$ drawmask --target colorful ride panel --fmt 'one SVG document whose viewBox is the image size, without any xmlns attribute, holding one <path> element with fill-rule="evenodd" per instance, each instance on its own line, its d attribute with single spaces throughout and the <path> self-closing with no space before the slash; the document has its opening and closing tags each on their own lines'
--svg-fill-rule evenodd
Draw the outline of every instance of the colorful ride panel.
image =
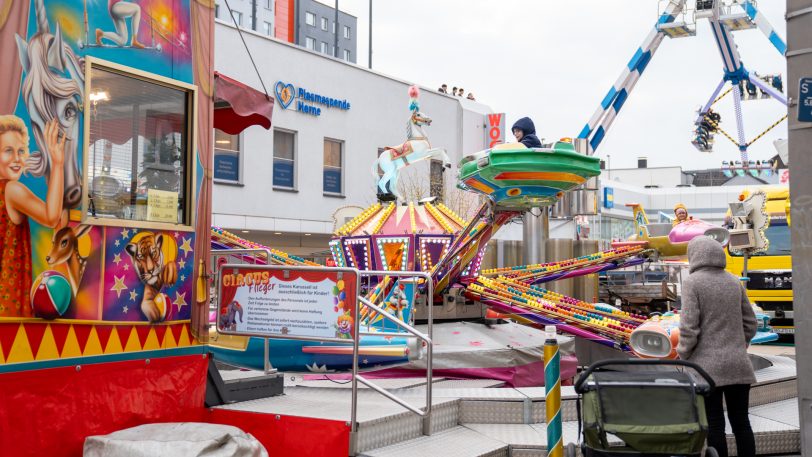
<svg viewBox="0 0 812 457">
<path fill-rule="evenodd" d="M 356 268 L 360 270 L 414 271 L 430 271 L 447 253 L 451 245 L 466 223 L 461 217 L 442 203 L 434 204 L 428 202 L 420 204 L 410 202 L 405 205 L 375 203 L 338 229 L 330 243 L 330 251 L 337 266 Z"/>
<path fill-rule="evenodd" d="M 520 143 L 501 144 L 489 149 L 464 158 L 460 163 L 459 182 L 458 186 L 462 189 L 483 194 L 496 203 L 497 209 L 522 211 L 530 208 L 554 204 L 561 193 L 574 189 L 590 178 L 600 175 L 599 159 L 577 153 L 571 143 L 557 142 L 550 148 L 527 148 Z"/>
</svg>

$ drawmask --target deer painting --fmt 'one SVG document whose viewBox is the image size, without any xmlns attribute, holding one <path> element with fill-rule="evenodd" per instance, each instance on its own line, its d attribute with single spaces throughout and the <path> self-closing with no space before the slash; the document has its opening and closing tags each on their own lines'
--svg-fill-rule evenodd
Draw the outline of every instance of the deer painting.
<svg viewBox="0 0 812 457">
<path fill-rule="evenodd" d="M 89 232 L 91 226 L 87 225 L 80 225 L 73 227 L 64 227 L 55 232 L 53 236 L 51 250 L 45 259 L 50 267 L 64 263 L 67 267 L 68 277 L 72 289 L 75 296 L 87 265 L 87 257 L 82 255 L 79 250 L 78 240 Z"/>
</svg>

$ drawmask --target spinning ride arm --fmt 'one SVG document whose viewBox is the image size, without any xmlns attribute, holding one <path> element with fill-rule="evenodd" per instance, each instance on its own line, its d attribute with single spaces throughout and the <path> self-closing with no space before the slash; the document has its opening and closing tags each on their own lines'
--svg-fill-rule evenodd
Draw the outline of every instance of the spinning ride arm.
<svg viewBox="0 0 812 457">
<path fill-rule="evenodd" d="M 507 222 L 521 213 L 511 211 L 503 211 L 495 212 L 493 202 L 485 201 L 467 227 L 460 231 L 457 238 L 449 249 L 445 256 L 436 263 L 431 272 L 435 294 L 439 294 L 454 281 L 460 277 L 465 269 L 497 231 Z"/>
<path fill-rule="evenodd" d="M 669 4 L 659 18 L 657 23 L 637 50 L 613 86 L 602 100 L 600 105 L 577 137 L 587 140 L 590 155 L 594 153 L 606 134 L 611 125 L 665 36 L 663 32 L 658 29 L 660 25 L 670 23 L 685 9 L 686 0 L 671 0 Z"/>
<path fill-rule="evenodd" d="M 748 16 L 764 34 L 781 55 L 785 55 L 787 46 L 785 42 L 775 31 L 764 15 L 759 11 L 754 3 L 750 0 L 745 0 L 742 7 Z"/>
</svg>

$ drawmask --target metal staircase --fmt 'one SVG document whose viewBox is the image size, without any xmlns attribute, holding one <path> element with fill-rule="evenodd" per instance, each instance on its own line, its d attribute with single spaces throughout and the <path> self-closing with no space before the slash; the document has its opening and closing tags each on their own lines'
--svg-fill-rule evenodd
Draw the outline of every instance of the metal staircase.
<svg viewBox="0 0 812 457">
<path fill-rule="evenodd" d="M 421 418 L 367 388 L 360 388 L 358 396 L 358 440 L 357 455 L 369 457 L 410 457 L 433 456 L 452 457 L 497 456 L 513 457 L 546 456 L 546 436 L 544 388 L 504 388 L 498 381 L 480 380 L 452 380 L 435 377 L 432 391 L 432 435 L 423 435 Z M 800 453 L 800 438 L 794 360 L 785 357 L 762 357 L 756 372 L 758 381 L 751 391 L 751 421 L 756 437 L 758 455 Z M 305 381 L 288 378 L 284 396 L 231 404 L 219 408 L 270 414 L 304 415 L 332 420 L 349 421 L 350 389 L 337 381 Z M 379 380 L 375 381 L 388 391 L 419 407 L 425 400 L 425 378 Z M 578 442 L 574 388 L 565 386 L 562 390 L 562 411 L 564 422 L 564 443 Z M 735 455 L 734 439 L 728 434 L 730 455 Z"/>
</svg>

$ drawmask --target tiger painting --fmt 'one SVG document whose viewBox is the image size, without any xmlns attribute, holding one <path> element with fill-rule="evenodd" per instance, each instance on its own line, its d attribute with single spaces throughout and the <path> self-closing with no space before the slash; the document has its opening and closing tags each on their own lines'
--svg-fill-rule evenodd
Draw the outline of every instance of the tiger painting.
<svg viewBox="0 0 812 457">
<path fill-rule="evenodd" d="M 166 316 L 155 303 L 155 298 L 164 286 L 171 286 L 177 281 L 177 267 L 175 261 L 165 262 L 162 249 L 164 235 L 147 234 L 134 241 L 128 243 L 125 249 L 131 258 L 134 267 L 139 278 L 144 285 L 144 290 L 141 305 L 141 311 L 150 322 L 161 322 Z"/>
</svg>

